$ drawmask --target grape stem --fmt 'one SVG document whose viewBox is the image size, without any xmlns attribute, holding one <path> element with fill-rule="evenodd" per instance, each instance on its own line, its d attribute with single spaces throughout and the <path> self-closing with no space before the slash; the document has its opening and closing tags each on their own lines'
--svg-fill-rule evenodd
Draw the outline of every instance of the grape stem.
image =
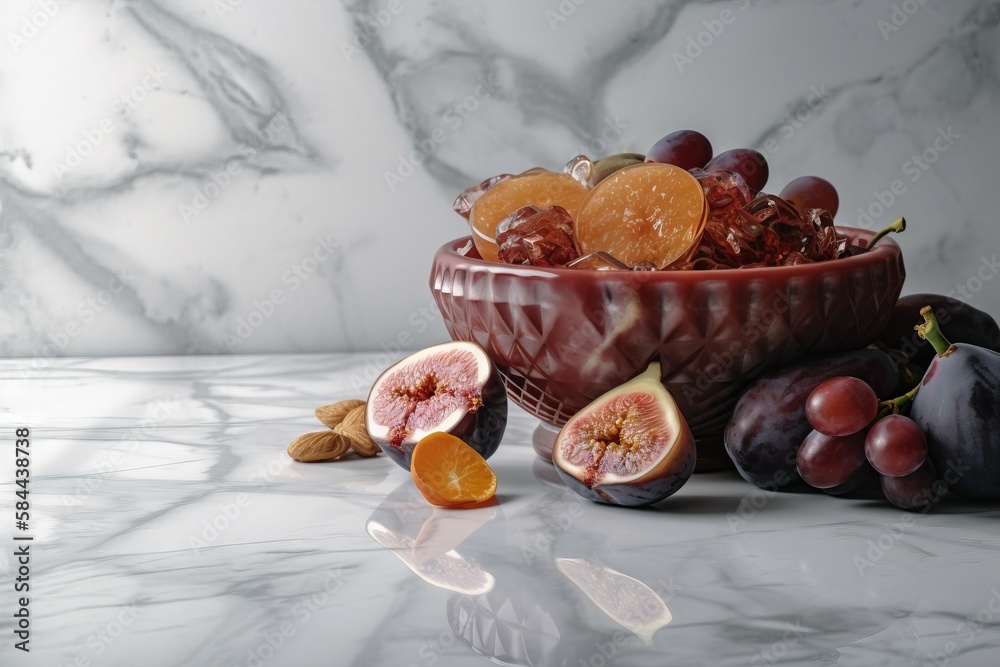
<svg viewBox="0 0 1000 667">
<path fill-rule="evenodd" d="M 931 307 L 928 306 L 921 309 L 920 313 L 924 318 L 924 323 L 918 325 L 914 327 L 920 337 L 925 340 L 931 343 L 939 357 L 949 356 L 956 348 L 945 338 Z"/>
<path fill-rule="evenodd" d="M 877 241 L 892 232 L 900 233 L 906 230 L 906 222 L 904 217 L 900 217 L 890 225 L 875 234 L 868 242 L 865 247 L 869 249 L 873 247 Z"/>
<path fill-rule="evenodd" d="M 919 383 L 908 392 L 896 398 L 880 402 L 878 411 L 875 422 L 891 414 L 898 414 L 912 402 L 916 396 L 920 387 Z"/>
</svg>

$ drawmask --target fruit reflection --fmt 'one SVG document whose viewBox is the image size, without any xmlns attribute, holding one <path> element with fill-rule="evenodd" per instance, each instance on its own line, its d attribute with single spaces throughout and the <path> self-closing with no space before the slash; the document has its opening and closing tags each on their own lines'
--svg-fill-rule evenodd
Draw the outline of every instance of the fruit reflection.
<svg viewBox="0 0 1000 667">
<path fill-rule="evenodd" d="M 556 558 L 555 563 L 558 570 L 584 592 L 590 600 L 614 621 L 632 632 L 648 646 L 658 630 L 672 622 L 672 615 L 663 599 L 652 589 L 641 581 L 617 571 L 584 559 Z"/>
<path fill-rule="evenodd" d="M 396 556 L 415 574 L 428 583 L 443 589 L 469 595 L 481 595 L 493 590 L 495 577 L 480 567 L 475 561 L 458 552 L 457 547 L 474 532 L 497 517 L 497 505 L 459 511 L 451 511 L 430 507 L 408 480 L 398 488 L 377 508 L 366 524 L 366 530 L 373 539 Z"/>
</svg>

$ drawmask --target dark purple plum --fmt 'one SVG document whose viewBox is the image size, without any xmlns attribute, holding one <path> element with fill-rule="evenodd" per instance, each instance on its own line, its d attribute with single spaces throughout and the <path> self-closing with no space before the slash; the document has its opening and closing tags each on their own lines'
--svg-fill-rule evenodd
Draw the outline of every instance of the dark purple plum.
<svg viewBox="0 0 1000 667">
<path fill-rule="evenodd" d="M 841 376 L 856 377 L 868 383 L 880 397 L 888 396 L 897 386 L 898 372 L 892 359 L 880 350 L 867 348 L 855 351 L 818 356 L 762 375 L 743 393 L 725 430 L 725 447 L 736 468 L 745 479 L 758 487 L 771 490 L 801 486 L 802 481 L 796 469 L 796 455 L 801 444 L 813 428 L 806 417 L 806 402 L 809 395 L 818 385 L 831 378 Z"/>
<path fill-rule="evenodd" d="M 754 192 L 760 192 L 768 181 L 769 169 L 766 159 L 762 154 L 752 149 L 740 148 L 726 151 L 716 156 L 705 165 L 705 171 L 711 173 L 719 171 L 734 171 L 742 176 L 747 186 Z"/>
<path fill-rule="evenodd" d="M 878 340 L 888 348 L 902 351 L 910 360 L 926 370 L 935 356 L 935 352 L 931 344 L 921 338 L 914 329 L 922 322 L 921 309 L 927 306 L 932 308 L 940 325 L 947 333 L 949 340 L 956 343 L 965 343 L 1000 352 L 1000 327 L 990 315 L 960 300 L 937 294 L 918 294 L 901 297 L 896 303 L 888 325 Z"/>
<path fill-rule="evenodd" d="M 712 145 L 705 136 L 695 130 L 681 130 L 670 133 L 659 140 L 651 147 L 647 153 L 645 161 L 670 164 L 686 170 L 702 168 L 712 159 L 713 153 Z"/>
<path fill-rule="evenodd" d="M 926 321 L 919 329 L 937 352 L 922 380 L 917 394 L 912 403 L 910 417 L 925 432 L 930 459 L 951 491 L 969 498 L 1000 499 L 1000 353 L 977 346 L 963 343 L 951 344 L 939 327 L 933 311 L 928 307 L 920 311 Z"/>
</svg>

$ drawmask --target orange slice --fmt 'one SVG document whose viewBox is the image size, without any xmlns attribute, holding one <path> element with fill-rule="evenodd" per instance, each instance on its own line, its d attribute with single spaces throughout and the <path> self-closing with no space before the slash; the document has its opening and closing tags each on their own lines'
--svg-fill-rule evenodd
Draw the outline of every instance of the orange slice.
<svg viewBox="0 0 1000 667">
<path fill-rule="evenodd" d="M 459 438 L 444 432 L 434 432 L 421 439 L 413 449 L 410 468 L 415 485 L 420 492 L 431 504 L 448 507 L 486 502 L 495 495 L 497 481 L 495 475 L 483 457 Z"/>
<path fill-rule="evenodd" d="M 589 194 L 576 217 L 576 239 L 581 255 L 604 250 L 628 265 L 649 262 L 661 269 L 689 258 L 696 249 L 704 229 L 708 210 L 703 188 L 696 178 L 683 169 L 669 164 L 645 163 L 621 169 L 598 184 Z"/>
<path fill-rule="evenodd" d="M 470 213 L 470 223 L 476 248 L 485 260 L 498 262 L 496 238 L 496 227 L 502 220 L 520 208 L 533 205 L 543 210 L 557 205 L 563 207 L 575 219 L 581 205 L 589 191 L 570 175 L 547 171 L 533 171 L 528 173 L 499 182 L 491 188 L 474 203 Z"/>
</svg>

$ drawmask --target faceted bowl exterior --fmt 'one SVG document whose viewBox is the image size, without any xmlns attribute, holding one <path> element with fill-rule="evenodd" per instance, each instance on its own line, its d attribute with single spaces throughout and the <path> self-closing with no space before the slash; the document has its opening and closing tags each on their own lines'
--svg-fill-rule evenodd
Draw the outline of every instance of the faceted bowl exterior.
<svg viewBox="0 0 1000 667">
<path fill-rule="evenodd" d="M 663 383 L 674 397 L 697 439 L 699 471 L 732 467 L 722 445 L 722 432 L 743 389 L 761 373 L 809 354 L 857 349 L 868 344 L 886 327 L 906 275 L 899 245 L 886 237 L 873 250 L 836 260 L 788 267 L 702 271 L 593 271 L 509 265 L 465 257 L 458 251 L 470 240 L 467 236 L 443 245 L 433 259 L 430 287 L 452 339 L 476 342 L 482 346 L 501 372 L 510 399 L 547 424 L 558 427 L 598 396 L 636 376 L 654 359 L 660 360 Z M 873 234 L 867 230 L 839 227 L 853 245 L 863 245 Z"/>
</svg>

